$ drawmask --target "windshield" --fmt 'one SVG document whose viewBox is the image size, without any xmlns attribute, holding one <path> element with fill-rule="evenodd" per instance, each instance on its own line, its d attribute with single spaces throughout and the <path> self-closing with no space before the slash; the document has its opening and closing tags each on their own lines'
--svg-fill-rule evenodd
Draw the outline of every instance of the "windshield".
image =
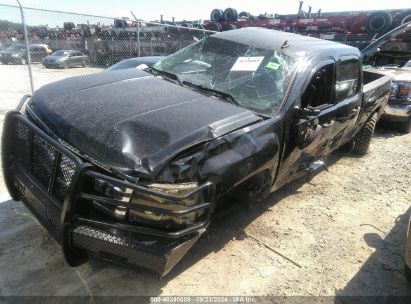
<svg viewBox="0 0 411 304">
<path fill-rule="evenodd" d="M 176 75 L 184 83 L 190 83 L 229 94 L 233 97 L 238 105 L 263 114 L 272 114 L 277 110 L 285 94 L 295 68 L 295 60 L 275 50 L 267 50 L 211 36 L 183 49 L 172 55 L 165 58 L 154 65 L 155 69 Z"/>
<path fill-rule="evenodd" d="M 8 46 L 7 50 L 12 51 L 17 51 L 24 52 L 25 50 L 25 46 L 23 45 L 13 45 L 9 47 Z"/>
<path fill-rule="evenodd" d="M 54 56 L 67 56 L 69 53 L 69 51 L 65 51 L 59 50 L 61 51 L 57 51 L 52 54 Z"/>
</svg>

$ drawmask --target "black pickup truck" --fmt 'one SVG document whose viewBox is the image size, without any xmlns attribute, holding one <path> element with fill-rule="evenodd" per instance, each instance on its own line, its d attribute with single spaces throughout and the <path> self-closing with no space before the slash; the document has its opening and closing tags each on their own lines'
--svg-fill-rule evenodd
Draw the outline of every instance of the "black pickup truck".
<svg viewBox="0 0 411 304">
<path fill-rule="evenodd" d="M 90 255 L 124 265 L 145 267 L 165 276 L 206 230 L 217 203 L 224 194 L 235 193 L 239 200 L 257 202 L 285 184 L 322 167 L 324 157 L 343 145 L 350 144 L 354 152 L 363 155 L 367 152 L 376 122 L 383 111 L 390 95 L 391 77 L 362 71 L 361 53 L 355 48 L 328 41 L 265 29 L 248 28 L 215 34 L 164 58 L 146 70 L 128 69 L 71 78 L 43 86 L 29 98 L 24 98 L 16 109 L 6 114 L 2 143 L 2 159 L 5 181 L 13 200 L 22 200 L 61 245 L 66 260 L 71 267 L 85 262 Z"/>
</svg>

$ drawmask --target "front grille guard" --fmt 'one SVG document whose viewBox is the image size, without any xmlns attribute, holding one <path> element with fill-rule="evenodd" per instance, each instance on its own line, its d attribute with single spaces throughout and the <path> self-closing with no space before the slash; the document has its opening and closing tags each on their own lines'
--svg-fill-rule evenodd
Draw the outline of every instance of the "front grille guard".
<svg viewBox="0 0 411 304">
<path fill-rule="evenodd" d="M 209 225 L 214 198 L 215 186 L 210 182 L 203 183 L 187 194 L 179 196 L 165 193 L 154 190 L 97 172 L 92 164 L 83 160 L 55 139 L 36 126 L 21 113 L 19 105 L 18 110 L 7 112 L 5 120 L 2 146 L 3 167 L 6 185 L 13 199 L 19 200 L 18 190 L 14 184 L 9 165 L 10 161 L 14 163 L 29 176 L 35 186 L 42 189 L 53 203 L 61 209 L 60 223 L 61 231 L 59 238 L 66 260 L 72 266 L 80 265 L 85 261 L 86 255 L 82 250 L 74 247 L 71 240 L 71 232 L 75 225 L 82 224 L 96 228 L 106 228 L 170 239 L 177 239 L 195 233 Z M 129 224 L 101 220 L 80 216 L 77 212 L 77 205 L 82 202 L 79 200 L 97 200 L 107 204 L 135 209 L 140 211 L 144 210 L 178 217 L 201 210 L 206 210 L 205 214 L 201 217 L 201 221 L 180 230 L 171 232 Z M 137 204 L 95 195 L 82 192 L 81 187 L 85 178 L 96 178 L 146 194 L 169 200 L 176 203 L 181 202 L 200 192 L 205 193 L 203 203 L 181 210 L 172 210 Z M 39 179 L 32 176 L 32 157 L 28 157 L 26 167 L 21 165 L 14 157 L 13 152 L 20 148 L 18 141 L 17 126 L 19 122 L 28 128 L 28 145 L 24 147 L 26 155 L 33 155 L 32 141 L 35 136 L 41 139 L 54 150 L 53 162 L 46 188 Z M 59 182 L 56 178 L 60 169 L 58 165 L 63 158 L 75 164 L 73 172 L 63 200 L 59 202 L 59 198 L 53 190 L 57 188 Z"/>
</svg>

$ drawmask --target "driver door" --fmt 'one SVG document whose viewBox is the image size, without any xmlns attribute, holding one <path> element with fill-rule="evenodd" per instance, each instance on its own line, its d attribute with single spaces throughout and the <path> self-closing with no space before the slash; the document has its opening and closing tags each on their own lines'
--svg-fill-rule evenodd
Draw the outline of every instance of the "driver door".
<svg viewBox="0 0 411 304">
<path fill-rule="evenodd" d="M 279 173 L 276 184 L 276 189 L 295 179 L 303 176 L 323 166 L 321 159 L 328 151 L 328 146 L 334 132 L 335 124 L 335 120 L 337 108 L 335 104 L 335 61 L 331 59 L 323 60 L 315 69 L 301 96 L 301 103 L 295 108 L 292 128 L 290 128 L 289 141 L 286 145 L 283 158 L 282 169 Z"/>
</svg>

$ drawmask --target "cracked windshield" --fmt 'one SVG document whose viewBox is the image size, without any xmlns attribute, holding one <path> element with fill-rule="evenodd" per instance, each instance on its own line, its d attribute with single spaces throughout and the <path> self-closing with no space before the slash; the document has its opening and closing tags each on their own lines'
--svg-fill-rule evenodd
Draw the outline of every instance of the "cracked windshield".
<svg viewBox="0 0 411 304">
<path fill-rule="evenodd" d="M 222 97 L 228 101 L 262 114 L 274 114 L 281 103 L 295 67 L 295 60 L 274 50 L 258 48 L 236 42 L 215 37 L 208 37 L 160 61 L 154 66 L 155 70 L 175 75 L 178 81 L 186 85 L 194 87 L 202 91 Z"/>
</svg>

